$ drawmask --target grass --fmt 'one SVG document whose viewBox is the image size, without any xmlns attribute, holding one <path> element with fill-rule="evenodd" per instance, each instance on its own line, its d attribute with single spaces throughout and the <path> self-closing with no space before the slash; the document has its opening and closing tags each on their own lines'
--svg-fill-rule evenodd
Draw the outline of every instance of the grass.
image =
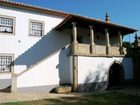
<svg viewBox="0 0 140 105">
<path fill-rule="evenodd" d="M 140 105 L 140 96 L 136 96 L 130 95 L 125 94 L 114 91 L 110 91 L 112 92 L 108 92 L 99 94 L 94 94 L 84 95 L 73 97 L 66 97 L 56 98 L 40 100 L 36 101 L 24 102 L 6 103 L 0 104 L 1 105 Z"/>
</svg>

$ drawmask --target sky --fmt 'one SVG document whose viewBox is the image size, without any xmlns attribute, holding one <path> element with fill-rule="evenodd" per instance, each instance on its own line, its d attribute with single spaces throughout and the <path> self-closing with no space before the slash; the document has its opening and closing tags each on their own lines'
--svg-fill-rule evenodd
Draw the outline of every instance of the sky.
<svg viewBox="0 0 140 105">
<path fill-rule="evenodd" d="M 28 4 L 35 5 L 51 9 L 54 9 L 70 13 L 73 13 L 78 14 L 83 16 L 87 16 L 93 18 L 104 20 L 106 12 L 109 14 L 111 21 L 111 22 L 126 26 L 140 30 L 140 0 L 11 0 L 13 1 L 20 2 Z M 131 34 L 124 37 L 125 42 L 126 41 L 128 41 L 133 42 L 135 34 Z M 138 30 L 138 36 L 140 32 Z"/>
</svg>

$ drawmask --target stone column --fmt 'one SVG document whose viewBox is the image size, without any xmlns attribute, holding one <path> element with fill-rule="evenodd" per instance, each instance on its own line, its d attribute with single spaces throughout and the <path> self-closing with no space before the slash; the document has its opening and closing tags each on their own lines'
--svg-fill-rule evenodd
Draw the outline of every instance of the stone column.
<svg viewBox="0 0 140 105">
<path fill-rule="evenodd" d="M 122 36 L 120 31 L 118 32 L 119 38 L 119 44 L 121 48 L 122 46 Z"/>
<path fill-rule="evenodd" d="M 105 29 L 106 42 L 106 46 L 110 46 L 110 42 L 108 29 Z"/>
<path fill-rule="evenodd" d="M 78 46 L 77 35 L 77 31 L 76 22 L 72 22 L 72 40 L 73 38 L 71 47 L 72 49 L 71 50 L 73 55 L 77 52 Z"/>
<path fill-rule="evenodd" d="M 73 27 L 72 28 L 73 38 L 72 47 L 73 45 L 72 50 L 73 64 L 73 83 L 72 88 L 73 92 L 77 92 L 78 90 L 78 56 L 75 55 L 78 48 L 77 34 L 77 30 L 76 23 L 74 22 L 72 22 Z"/>
<path fill-rule="evenodd" d="M 11 81 L 12 79 L 11 88 L 11 93 L 16 93 L 17 91 L 17 76 L 14 72 L 14 70 L 12 70 L 11 75 Z"/>
<path fill-rule="evenodd" d="M 120 31 L 118 33 L 119 38 L 119 42 L 120 52 L 121 55 L 124 54 L 122 42 L 123 42 L 122 37 L 122 35 Z"/>
<path fill-rule="evenodd" d="M 91 45 L 95 45 L 94 38 L 94 33 L 93 26 L 89 26 L 90 30 L 90 43 Z"/>
<path fill-rule="evenodd" d="M 94 37 L 94 33 L 93 26 L 89 26 L 90 30 L 90 52 L 92 53 L 96 52 L 94 51 L 95 49 L 94 48 L 95 44 Z"/>
<path fill-rule="evenodd" d="M 106 42 L 106 54 L 109 54 L 109 51 L 110 41 L 108 29 L 105 29 Z"/>
<path fill-rule="evenodd" d="M 73 33 L 73 42 L 76 43 L 77 43 L 77 30 L 76 23 L 74 22 L 72 22 L 73 28 L 72 27 L 73 31 L 72 29 Z"/>
<path fill-rule="evenodd" d="M 77 92 L 78 90 L 78 56 L 73 56 L 73 84 L 72 88 L 73 92 Z"/>
</svg>

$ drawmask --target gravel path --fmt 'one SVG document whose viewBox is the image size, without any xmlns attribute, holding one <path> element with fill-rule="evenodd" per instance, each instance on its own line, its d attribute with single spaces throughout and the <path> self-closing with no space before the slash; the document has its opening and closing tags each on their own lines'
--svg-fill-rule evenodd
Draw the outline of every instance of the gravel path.
<svg viewBox="0 0 140 105">
<path fill-rule="evenodd" d="M 79 96 L 87 94 L 93 94 L 91 93 L 77 93 L 63 94 L 59 94 L 43 93 L 14 93 L 16 94 L 12 93 L 0 92 L 0 103 L 13 102 L 27 101 L 36 100 L 44 99 L 48 98 L 52 98 L 67 97 L 72 97 Z M 122 93 L 134 95 L 140 96 L 140 87 L 126 87 L 126 88 L 118 90 L 117 91 Z M 103 92 L 107 92 L 109 91 L 105 91 Z M 98 94 L 101 92 L 97 93 L 99 92 L 96 93 Z"/>
<path fill-rule="evenodd" d="M 8 93 L 0 92 L 0 103 L 13 102 L 25 101 L 38 100 L 47 98 L 51 98 L 66 97 L 72 97 L 76 95 L 68 94 L 57 94 L 43 93 L 14 93 L 16 94 L 12 93 Z"/>
</svg>

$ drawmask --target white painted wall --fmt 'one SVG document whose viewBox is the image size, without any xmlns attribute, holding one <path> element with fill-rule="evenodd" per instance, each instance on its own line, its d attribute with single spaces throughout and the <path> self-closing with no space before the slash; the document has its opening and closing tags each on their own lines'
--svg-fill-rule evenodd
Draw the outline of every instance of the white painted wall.
<svg viewBox="0 0 140 105">
<path fill-rule="evenodd" d="M 37 37 L 29 36 L 29 19 L 41 21 L 44 21 L 45 23 L 45 30 L 44 28 L 45 34 L 43 35 L 47 35 L 52 29 L 53 28 L 60 23 L 63 19 L 59 17 L 52 16 L 45 14 L 47 15 L 31 12 L 32 11 L 27 11 L 15 9 L 10 8 L 0 7 L 0 15 L 7 16 L 15 17 L 16 18 L 15 31 L 15 35 L 7 34 L 0 33 L 0 43 L 2 43 L 2 45 L 0 45 L 0 52 L 3 53 L 14 53 L 15 59 L 20 55 L 23 53 L 35 44 L 41 39 L 41 37 Z"/>
<path fill-rule="evenodd" d="M 70 83 L 70 79 L 71 80 L 69 73 L 70 75 L 70 67 L 69 63 L 70 59 L 68 56 L 62 55 L 63 53 L 68 54 L 66 53 L 61 50 L 60 52 L 60 50 L 58 51 L 49 57 L 44 59 L 36 65 L 32 67 L 28 70 L 19 76 L 18 75 L 17 82 L 17 86 L 18 88 L 29 87 L 44 86 L 51 85 L 49 86 L 54 85 L 59 85 L 59 83 Z"/>
<path fill-rule="evenodd" d="M 52 16 L 46 14 L 42 14 L 29 11 L 26 11 L 12 8 L 2 7 L 1 5 L 0 10 L 0 15 L 15 17 L 15 22 L 16 20 L 15 27 L 15 35 L 5 34 L 0 33 L 0 53 L 10 53 L 14 54 L 14 62 L 15 64 L 14 69 L 14 73 L 18 75 L 17 80 L 17 88 L 26 87 L 43 86 L 48 85 L 59 84 L 59 82 L 64 83 L 70 83 L 70 78 L 71 78 L 69 74 L 70 72 L 70 63 L 69 50 L 70 36 L 60 32 L 52 31 L 52 27 L 53 28 L 59 24 L 63 19 L 63 18 Z M 29 22 L 30 18 L 32 20 L 44 21 L 45 27 L 44 32 L 45 30 L 45 34 L 42 36 L 44 37 L 39 37 L 29 36 Z M 2 81 L 2 77 L 0 74 L 0 78 Z M 22 72 L 24 71 L 27 71 L 23 73 Z M 19 75 L 21 73 L 23 74 Z"/>
<path fill-rule="evenodd" d="M 57 66 L 59 63 L 59 59 L 55 59 L 59 57 L 59 52 L 57 52 L 57 53 L 48 59 L 43 60 L 43 61 L 34 67 L 30 69 L 24 73 L 19 76 L 18 75 L 17 81 L 17 85 L 18 89 L 20 87 L 30 87 L 39 86 L 50 85 L 59 84 L 60 79 L 59 76 L 59 68 L 58 70 Z"/>
<path fill-rule="evenodd" d="M 10 87 L 11 81 L 11 74 L 10 73 L 6 74 L 8 73 L 1 73 L 0 76 L 0 89 L 3 89 L 8 87 L 9 85 Z"/>
<path fill-rule="evenodd" d="M 78 82 L 79 84 L 90 83 L 100 82 L 104 82 L 108 80 L 108 77 L 109 69 L 115 60 L 121 62 L 122 62 L 123 67 L 124 69 L 125 75 L 125 79 L 133 79 L 133 74 L 132 59 L 130 58 L 114 57 L 110 58 L 104 57 L 87 57 L 79 56 L 78 59 Z"/>
</svg>

